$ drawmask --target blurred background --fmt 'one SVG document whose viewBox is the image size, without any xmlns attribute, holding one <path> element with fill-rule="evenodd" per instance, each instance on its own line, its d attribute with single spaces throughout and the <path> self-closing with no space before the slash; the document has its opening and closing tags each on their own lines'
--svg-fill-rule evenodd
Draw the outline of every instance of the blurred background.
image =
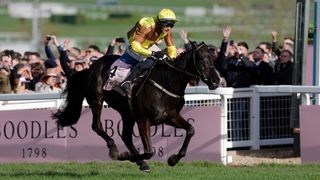
<svg viewBox="0 0 320 180">
<path fill-rule="evenodd" d="M 102 49 L 107 46 L 115 37 L 125 37 L 127 32 L 141 17 L 148 16 L 152 16 L 156 17 L 157 12 L 163 8 L 172 8 L 176 13 L 179 21 L 173 30 L 176 43 L 178 47 L 183 46 L 183 43 L 179 36 L 178 31 L 182 28 L 186 30 L 192 40 L 201 41 L 219 46 L 222 38 L 222 28 L 229 25 L 233 30 L 230 39 L 237 41 L 247 41 L 251 50 L 261 41 L 271 41 L 271 31 L 278 31 L 279 40 L 286 36 L 294 37 L 295 9 L 295 0 L 220 0 L 185 0 L 181 1 L 165 0 L 158 1 L 144 0 L 50 0 L 43 1 L 37 0 L 0 0 L 0 50 L 9 49 L 13 49 L 19 52 L 23 52 L 27 50 L 40 50 L 41 41 L 45 35 L 53 34 L 59 37 L 59 40 L 70 39 L 73 45 L 81 48 L 85 48 L 90 44 L 96 44 Z"/>
</svg>

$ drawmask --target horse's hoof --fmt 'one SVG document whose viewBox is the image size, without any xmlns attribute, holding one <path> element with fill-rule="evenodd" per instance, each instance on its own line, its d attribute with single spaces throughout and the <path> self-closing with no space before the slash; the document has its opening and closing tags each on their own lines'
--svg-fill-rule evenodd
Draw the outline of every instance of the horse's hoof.
<svg viewBox="0 0 320 180">
<path fill-rule="evenodd" d="M 130 153 L 126 151 L 127 152 L 123 152 L 119 154 L 118 159 L 118 160 L 122 161 L 126 160 L 130 160 Z"/>
<path fill-rule="evenodd" d="M 176 154 L 173 155 L 170 157 L 169 158 L 167 161 L 168 165 L 171 166 L 175 166 L 179 160 L 178 155 L 174 155 Z"/>
<path fill-rule="evenodd" d="M 145 173 L 150 173 L 151 171 L 150 167 L 146 164 L 143 164 L 143 165 L 139 167 L 140 171 L 147 172 Z"/>
<path fill-rule="evenodd" d="M 109 157 L 113 160 L 117 160 L 118 158 L 118 150 L 116 146 L 114 146 L 110 148 L 109 151 Z"/>
</svg>

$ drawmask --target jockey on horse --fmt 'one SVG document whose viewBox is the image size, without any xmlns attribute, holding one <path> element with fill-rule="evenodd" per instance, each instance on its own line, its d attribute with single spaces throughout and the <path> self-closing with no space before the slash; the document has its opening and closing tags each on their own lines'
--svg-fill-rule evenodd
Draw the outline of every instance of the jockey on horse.
<svg viewBox="0 0 320 180">
<path fill-rule="evenodd" d="M 145 17 L 141 19 L 135 25 L 127 34 L 128 39 L 130 44 L 125 53 L 121 56 L 119 60 L 134 67 L 131 73 L 124 80 L 121 84 L 121 88 L 123 89 L 126 94 L 128 98 L 131 98 L 132 91 L 131 86 L 132 82 L 135 78 L 139 76 L 152 67 L 154 63 L 154 59 L 148 57 L 152 56 L 156 58 L 163 58 L 165 54 L 163 51 L 153 51 L 149 50 L 150 47 L 158 42 L 163 38 L 165 42 L 167 47 L 167 53 L 170 58 L 175 58 L 177 55 L 177 51 L 173 39 L 173 35 L 171 30 L 174 26 L 175 22 L 177 21 L 175 13 L 169 9 L 162 9 L 158 14 L 156 18 L 150 17 Z"/>
</svg>

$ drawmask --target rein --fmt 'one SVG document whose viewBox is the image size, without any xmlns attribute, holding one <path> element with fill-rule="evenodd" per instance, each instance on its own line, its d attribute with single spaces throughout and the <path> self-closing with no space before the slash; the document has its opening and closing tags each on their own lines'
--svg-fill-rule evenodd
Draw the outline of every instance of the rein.
<svg viewBox="0 0 320 180">
<path fill-rule="evenodd" d="M 169 63 L 167 62 L 169 61 L 164 60 L 165 64 L 166 64 L 170 67 L 178 71 L 188 75 L 195 78 L 199 78 L 199 75 L 194 74 L 192 73 L 187 72 L 182 69 L 178 68 L 174 66 Z M 201 74 L 199 70 L 196 65 L 195 55 L 198 50 L 204 45 L 206 44 L 203 44 L 198 47 L 196 49 L 193 54 L 193 62 L 196 69 L 198 73 L 199 74 Z M 206 77 L 205 79 L 207 79 Z"/>
<path fill-rule="evenodd" d="M 172 97 L 175 98 L 179 99 L 182 98 L 182 97 L 171 92 L 167 90 L 159 84 L 154 81 L 155 80 L 149 79 L 149 81 L 152 85 L 156 87 L 163 92 Z M 199 76 L 185 71 L 182 69 L 178 68 L 174 66 L 169 63 L 167 62 L 169 61 L 164 60 L 165 64 L 174 69 L 178 71 L 188 75 L 192 77 L 199 78 Z M 196 69 L 199 75 L 200 74 L 201 74 L 199 70 L 196 65 L 195 55 L 198 50 L 204 45 L 206 44 L 203 44 L 198 47 L 197 48 L 194 52 L 192 58 L 193 56 L 193 62 Z M 206 79 L 208 79 L 204 77 L 206 76 L 202 76 Z"/>
</svg>

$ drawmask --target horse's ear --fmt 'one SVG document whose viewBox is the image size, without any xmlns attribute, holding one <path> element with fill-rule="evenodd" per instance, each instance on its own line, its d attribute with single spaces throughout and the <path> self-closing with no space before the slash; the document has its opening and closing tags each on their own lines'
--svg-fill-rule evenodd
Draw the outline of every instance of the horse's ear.
<svg viewBox="0 0 320 180">
<path fill-rule="evenodd" d="M 206 45 L 204 41 L 202 41 L 199 45 L 199 46 Z"/>
<path fill-rule="evenodd" d="M 195 42 L 197 41 L 190 41 L 190 43 L 193 48 L 197 48 L 198 46 L 199 45 Z"/>
</svg>

